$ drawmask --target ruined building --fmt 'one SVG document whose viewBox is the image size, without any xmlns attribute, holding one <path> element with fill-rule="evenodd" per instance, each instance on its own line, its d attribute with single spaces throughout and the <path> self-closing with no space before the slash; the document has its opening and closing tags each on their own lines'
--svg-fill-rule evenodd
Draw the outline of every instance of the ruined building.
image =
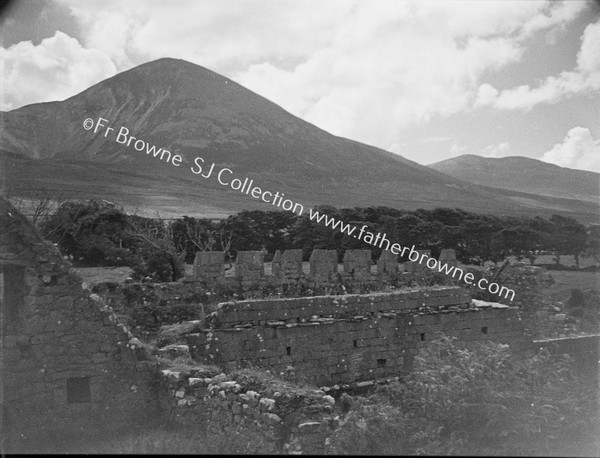
<svg viewBox="0 0 600 458">
<path fill-rule="evenodd" d="M 82 288 L 82 282 L 63 259 L 56 247 L 41 238 L 26 219 L 15 210 L 5 199 L 0 198 L 0 318 L 1 330 L 0 353 L 0 401 L 2 405 L 2 422 L 0 429 L 4 437 L 10 433 L 22 439 L 44 433 L 50 434 L 107 427 L 118 428 L 144 416 L 149 407 L 142 363 L 136 360 L 135 340 L 127 328 L 118 323 L 115 316 L 99 297 Z"/>
</svg>

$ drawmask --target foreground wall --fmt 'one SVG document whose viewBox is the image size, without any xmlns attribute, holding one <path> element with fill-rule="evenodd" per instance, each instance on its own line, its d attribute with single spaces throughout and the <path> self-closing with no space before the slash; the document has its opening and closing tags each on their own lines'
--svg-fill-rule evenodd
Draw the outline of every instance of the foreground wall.
<svg viewBox="0 0 600 458">
<path fill-rule="evenodd" d="M 272 300 L 254 300 L 219 304 L 219 310 L 212 315 L 210 328 L 201 333 L 187 335 L 192 355 L 223 367 L 260 366 L 287 376 L 300 375 L 306 380 L 318 384 L 350 383 L 407 373 L 420 346 L 442 332 L 465 341 L 492 340 L 518 346 L 523 342 L 524 337 L 516 308 L 477 301 L 473 304 L 466 290 L 456 287 L 434 288 L 363 295 L 329 296 Z"/>
<path fill-rule="evenodd" d="M 335 399 L 320 390 L 293 384 L 251 371 L 227 375 L 223 373 L 207 373 L 205 366 L 176 371 L 167 369 L 162 371 L 164 389 L 161 404 L 164 415 L 182 425 L 198 425 L 198 430 L 212 436 L 212 441 L 223 440 L 222 453 L 324 453 L 326 438 L 338 424 L 340 410 L 334 413 Z M 246 444 L 243 450 L 231 450 L 228 442 L 235 437 L 236 444 Z"/>
<path fill-rule="evenodd" d="M 9 433 L 21 440 L 50 435 L 102 428 L 115 429 L 128 424 L 135 418 L 143 418 L 151 407 L 147 388 L 145 366 L 150 363 L 138 361 L 139 345 L 128 330 L 117 322 L 115 314 L 97 296 L 82 288 L 81 280 L 74 274 L 53 245 L 41 239 L 25 219 L 4 201 L 0 201 L 0 232 L 2 236 L 0 248 L 0 318 L 1 326 L 0 369 L 2 396 L 2 435 Z"/>
</svg>

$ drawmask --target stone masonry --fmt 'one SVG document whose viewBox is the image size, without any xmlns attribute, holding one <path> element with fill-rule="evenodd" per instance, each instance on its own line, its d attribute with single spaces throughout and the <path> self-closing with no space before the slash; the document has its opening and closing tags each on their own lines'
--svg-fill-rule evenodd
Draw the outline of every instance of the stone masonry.
<svg viewBox="0 0 600 458">
<path fill-rule="evenodd" d="M 103 428 L 118 428 L 145 414 L 150 405 L 144 374 L 146 362 L 139 362 L 137 355 L 141 345 L 98 296 L 83 288 L 81 280 L 70 270 L 70 266 L 52 244 L 40 238 L 28 222 L 5 199 L 0 199 L 0 299 L 1 346 L 0 351 L 0 387 L 2 391 L 2 422 L 0 429 L 4 437 L 14 437 L 23 442 L 35 437 Z"/>
<path fill-rule="evenodd" d="M 337 252 L 334 250 L 324 250 L 316 249 L 311 253 L 310 260 L 310 275 L 318 282 L 331 282 L 337 273 Z"/>
<path fill-rule="evenodd" d="M 292 250 L 286 250 L 282 253 L 281 251 L 277 250 L 272 262 L 272 274 L 284 284 L 293 283 L 298 281 L 302 274 L 302 249 L 294 249 Z"/>
<path fill-rule="evenodd" d="M 200 278 L 204 278 L 212 281 L 225 276 L 225 253 L 217 251 L 206 251 L 204 252 L 197 252 L 196 255 L 193 267 L 194 276 Z"/>
<path fill-rule="evenodd" d="M 235 277 L 225 277 L 225 252 L 197 252 L 192 275 L 186 281 L 198 281 L 210 288 L 218 284 L 233 287 L 240 287 L 245 291 L 262 287 L 280 287 L 284 285 L 292 285 L 301 282 L 311 287 L 331 286 L 339 282 L 360 286 L 369 283 L 378 288 L 396 282 L 395 284 L 410 284 L 412 277 L 425 271 L 430 272 L 426 267 L 414 262 L 399 263 L 397 255 L 385 250 L 381 254 L 377 263 L 373 266 L 371 250 L 345 250 L 341 270 L 338 269 L 338 253 L 334 250 L 314 249 L 309 260 L 310 272 L 303 272 L 301 248 L 282 251 L 276 251 L 271 264 L 272 268 L 271 275 L 265 275 L 264 253 L 257 251 L 238 251 L 235 263 Z M 442 250 L 441 261 L 457 266 L 454 250 Z M 424 253 L 431 255 L 430 250 L 416 250 L 419 254 Z"/>
<path fill-rule="evenodd" d="M 192 355 L 225 368 L 242 367 L 249 364 L 271 369 L 280 374 L 299 373 L 316 384 L 350 383 L 406 373 L 410 369 L 413 359 L 421 345 L 442 332 L 466 341 L 489 339 L 518 346 L 523 336 L 517 308 L 478 301 L 475 306 L 467 290 L 456 287 L 439 287 L 410 291 L 362 295 L 327 296 L 270 300 L 255 300 L 221 303 L 211 318 L 211 325 L 201 333 L 187 335 Z"/>
</svg>

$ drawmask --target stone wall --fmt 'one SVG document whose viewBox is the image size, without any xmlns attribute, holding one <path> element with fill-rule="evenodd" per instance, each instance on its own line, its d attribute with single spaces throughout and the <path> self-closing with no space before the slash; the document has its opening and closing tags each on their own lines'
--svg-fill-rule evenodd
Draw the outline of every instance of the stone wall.
<svg viewBox="0 0 600 458">
<path fill-rule="evenodd" d="M 273 378 L 265 374 L 256 375 L 251 373 L 223 374 L 207 373 L 206 368 L 198 367 L 180 371 L 166 369 L 162 371 L 164 386 L 162 405 L 163 412 L 172 420 L 182 425 L 198 425 L 199 429 L 211 436 L 212 441 L 221 436 L 224 441 L 234 441 L 247 444 L 242 453 L 323 453 L 326 439 L 337 425 L 338 419 L 334 411 L 335 399 L 320 390 L 302 387 Z"/>
<path fill-rule="evenodd" d="M 210 327 L 203 332 L 187 335 L 188 343 L 193 356 L 226 368 L 254 365 L 274 370 L 276 374 L 288 376 L 298 375 L 313 383 L 320 384 L 351 383 L 407 373 L 420 346 L 442 332 L 466 341 L 493 340 L 518 346 L 524 337 L 516 308 L 479 301 L 472 302 L 468 293 L 459 287 L 439 287 L 418 290 L 362 295 L 329 296 L 272 300 L 254 300 L 224 303 L 209 318 Z"/>
<path fill-rule="evenodd" d="M 302 267 L 302 259 L 303 253 L 301 249 L 294 250 L 285 250 L 283 253 L 277 249 L 272 262 L 272 275 L 278 279 L 283 284 L 294 283 L 298 281 L 303 274 Z"/>
<path fill-rule="evenodd" d="M 310 256 L 309 263 L 309 272 L 302 272 L 302 249 L 276 251 L 273 259 L 271 275 L 265 275 L 263 251 L 238 251 L 235 263 L 235 274 L 232 278 L 225 275 L 225 252 L 198 252 L 194 261 L 193 276 L 187 280 L 195 280 L 210 288 L 220 285 L 239 287 L 244 291 L 265 287 L 276 288 L 286 285 L 302 283 L 312 288 L 336 284 L 355 285 L 371 284 L 376 289 L 388 285 L 400 286 L 409 284 L 416 278 L 415 274 L 422 276 L 424 271 L 433 274 L 425 267 L 413 262 L 398 263 L 398 256 L 388 251 L 384 250 L 374 265 L 371 250 L 345 250 L 341 269 L 338 268 L 338 254 L 336 250 L 314 249 Z M 442 250 L 443 261 L 453 265 L 457 264 L 454 250 Z M 424 253 L 431 255 L 430 250 L 416 250 L 419 254 Z M 453 281 L 447 277 L 447 282 Z"/>
<path fill-rule="evenodd" d="M 0 365 L 3 416 L 2 433 L 25 441 L 47 435 L 103 428 L 118 428 L 141 416 L 151 408 L 150 391 L 146 383 L 146 366 L 151 363 L 139 361 L 140 344 L 98 296 L 83 288 L 81 280 L 74 274 L 53 245 L 41 239 L 23 217 L 2 198 L 0 204 L 0 233 L 2 237 L 0 247 L 0 295 L 2 302 L 0 309 L 1 334 Z"/>
</svg>

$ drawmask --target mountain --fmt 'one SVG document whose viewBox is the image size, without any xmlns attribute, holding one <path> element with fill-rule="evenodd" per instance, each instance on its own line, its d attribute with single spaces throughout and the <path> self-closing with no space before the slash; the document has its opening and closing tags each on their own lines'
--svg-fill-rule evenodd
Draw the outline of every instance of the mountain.
<svg viewBox="0 0 600 458">
<path fill-rule="evenodd" d="M 429 165 L 429 167 L 458 179 L 481 185 L 508 190 L 517 190 L 534 194 L 555 197 L 576 199 L 598 203 L 600 196 L 600 173 L 565 168 L 534 159 L 516 156 L 499 158 L 488 158 L 467 154 Z"/>
<path fill-rule="evenodd" d="M 186 61 L 166 58 L 144 64 L 105 80 L 64 101 L 35 104 L 1 113 L 0 154 L 5 184 L 13 195 L 24 195 L 34 189 L 47 189 L 68 198 L 105 198 L 124 206 L 174 216 L 188 215 L 220 217 L 244 209 L 270 210 L 276 207 L 220 184 L 214 175 L 206 179 L 192 172 L 197 156 L 204 159 L 206 167 L 215 162 L 215 170 L 229 168 L 228 179 L 253 179 L 255 185 L 308 207 L 319 204 L 342 206 L 387 206 L 407 209 L 443 207 L 458 207 L 481 213 L 517 214 L 538 214 L 566 213 L 582 219 L 596 218 L 597 208 L 590 202 L 515 192 L 507 193 L 457 179 L 384 150 L 332 135 L 292 115 L 273 103 L 227 78 Z M 152 155 L 161 148 L 182 157 L 177 166 Z M 105 119 L 95 133 L 82 125 L 88 117 L 94 122 Z"/>
</svg>

